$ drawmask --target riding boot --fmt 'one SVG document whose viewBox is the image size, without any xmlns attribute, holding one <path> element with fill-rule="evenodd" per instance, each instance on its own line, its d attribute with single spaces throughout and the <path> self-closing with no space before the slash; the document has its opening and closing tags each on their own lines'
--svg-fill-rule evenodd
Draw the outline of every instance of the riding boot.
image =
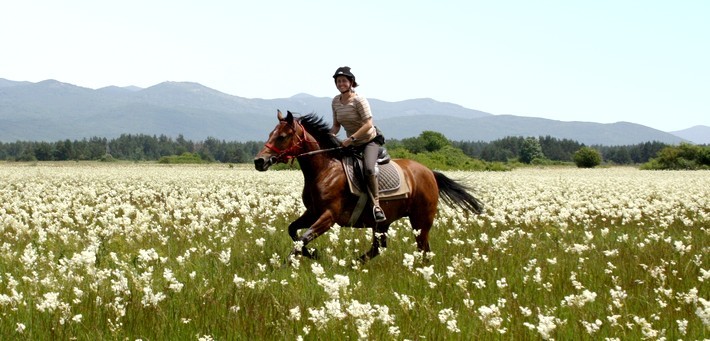
<svg viewBox="0 0 710 341">
<path fill-rule="evenodd" d="M 376 222 L 381 222 L 386 220 L 385 215 L 379 204 L 379 192 L 378 183 L 376 175 L 369 175 L 367 181 L 368 179 L 368 186 L 371 196 L 373 203 L 373 214 Z"/>
</svg>

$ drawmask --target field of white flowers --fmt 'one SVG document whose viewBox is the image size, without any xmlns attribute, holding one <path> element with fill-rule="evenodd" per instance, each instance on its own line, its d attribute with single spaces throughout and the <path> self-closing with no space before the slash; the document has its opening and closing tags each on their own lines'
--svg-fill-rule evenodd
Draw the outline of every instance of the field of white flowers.
<svg viewBox="0 0 710 341">
<path fill-rule="evenodd" d="M 297 259 L 285 266 L 284 261 L 293 245 L 285 229 L 303 210 L 300 199 L 303 180 L 300 171 L 257 172 L 249 166 L 62 163 L 16 164 L 0 164 L 0 339 L 230 340 L 235 339 L 391 339 L 395 340 L 486 339 L 640 339 L 697 340 L 710 338 L 710 171 L 661 172 L 622 168 L 594 169 L 525 169 L 508 172 L 447 172 L 448 176 L 465 182 L 486 205 L 486 213 L 475 217 L 442 205 L 431 236 L 432 252 L 425 257 L 417 253 L 413 234 L 406 219 L 393 224 L 389 234 L 389 247 L 381 256 L 364 265 L 352 262 L 371 245 L 371 231 L 337 227 L 309 245 L 320 250 L 320 260 Z"/>
</svg>

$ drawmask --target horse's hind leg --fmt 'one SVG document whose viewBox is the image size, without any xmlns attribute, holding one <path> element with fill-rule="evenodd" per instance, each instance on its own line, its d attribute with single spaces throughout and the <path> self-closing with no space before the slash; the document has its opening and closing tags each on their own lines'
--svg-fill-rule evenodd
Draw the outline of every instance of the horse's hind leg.
<svg viewBox="0 0 710 341">
<path fill-rule="evenodd" d="M 425 228 L 427 229 L 422 229 L 418 230 L 419 232 L 420 233 L 416 236 L 417 246 L 419 251 L 424 251 L 422 252 L 426 253 L 430 251 L 429 240 L 429 228 Z"/>
<path fill-rule="evenodd" d="M 419 251 L 426 253 L 430 251 L 429 238 L 429 233 L 434 221 L 434 214 L 427 214 L 424 212 L 419 212 L 421 213 L 410 216 L 410 222 L 414 231 L 415 231 L 416 237 L 417 247 Z"/>
<path fill-rule="evenodd" d="M 373 233 L 373 243 L 371 249 L 361 256 L 359 259 L 363 263 L 379 255 L 380 253 L 380 248 L 387 248 L 387 237 L 386 232 L 388 231 L 389 225 L 384 226 L 380 226 L 372 229 Z"/>
</svg>

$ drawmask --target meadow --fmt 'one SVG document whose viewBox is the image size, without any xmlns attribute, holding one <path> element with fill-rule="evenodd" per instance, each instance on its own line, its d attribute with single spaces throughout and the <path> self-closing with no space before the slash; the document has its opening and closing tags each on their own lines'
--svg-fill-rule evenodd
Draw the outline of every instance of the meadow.
<svg viewBox="0 0 710 341">
<path fill-rule="evenodd" d="M 598 340 L 700 340 L 710 338 L 710 171 L 643 171 L 633 168 L 529 168 L 503 172 L 445 172 L 464 183 L 486 204 L 486 211 L 477 217 L 441 204 L 431 237 L 432 254 L 417 253 L 414 235 L 406 218 L 392 225 L 386 252 L 364 265 L 354 260 L 371 246 L 371 230 L 337 227 L 310 244 L 322 256 L 317 260 L 294 258 L 286 262 L 293 245 L 285 229 L 303 210 L 300 198 L 303 177 L 297 170 L 257 172 L 250 166 L 71 163 L 0 164 L 0 340 L 244 340 L 248 339 L 299 340 L 334 339 L 419 340 L 583 339 Z"/>
</svg>

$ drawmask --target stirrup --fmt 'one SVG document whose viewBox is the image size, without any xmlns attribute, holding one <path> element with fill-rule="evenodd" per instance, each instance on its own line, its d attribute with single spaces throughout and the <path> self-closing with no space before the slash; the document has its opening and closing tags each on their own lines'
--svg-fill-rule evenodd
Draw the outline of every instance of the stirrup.
<svg viewBox="0 0 710 341">
<path fill-rule="evenodd" d="M 382 209 L 378 206 L 373 206 L 373 215 L 375 219 L 376 222 L 382 222 L 386 220 L 385 214 L 384 213 Z"/>
</svg>

